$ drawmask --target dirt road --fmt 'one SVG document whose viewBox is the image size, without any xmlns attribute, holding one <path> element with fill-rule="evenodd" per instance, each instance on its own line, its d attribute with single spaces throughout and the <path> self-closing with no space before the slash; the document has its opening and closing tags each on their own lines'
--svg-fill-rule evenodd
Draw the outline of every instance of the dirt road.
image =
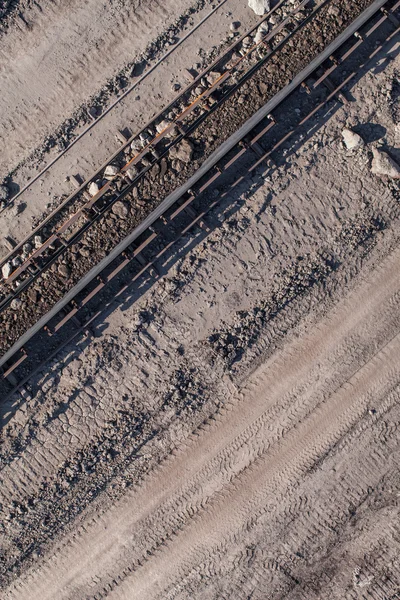
<svg viewBox="0 0 400 600">
<path fill-rule="evenodd" d="M 258 565 L 258 576 L 271 578 L 271 591 L 283 583 L 282 592 L 271 594 L 270 598 L 293 598 L 307 591 L 301 573 L 303 568 L 319 569 L 318 563 L 312 565 L 311 547 L 318 541 L 319 546 L 329 549 L 329 540 L 334 538 L 341 552 L 341 534 L 352 518 L 357 522 L 359 512 L 396 465 L 396 453 L 389 453 L 390 444 L 382 448 L 385 438 L 395 445 L 396 421 L 399 417 L 400 347 L 400 283 L 399 279 L 400 255 L 398 250 L 332 313 L 311 330 L 287 346 L 254 372 L 239 390 L 231 390 L 227 408 L 214 420 L 205 424 L 138 489 L 132 490 L 123 502 L 94 522 L 82 523 L 78 534 L 63 540 L 52 556 L 5 594 L 5 598 L 25 599 L 82 598 L 186 598 L 190 588 L 197 597 L 247 597 L 237 580 L 239 595 L 202 595 L 202 578 L 213 588 L 211 574 L 247 551 L 248 541 L 267 543 L 271 557 L 284 556 L 285 569 L 269 565 L 268 560 Z M 378 545 L 392 535 L 393 566 L 376 563 L 373 579 L 368 583 L 368 598 L 380 598 L 382 589 L 394 591 L 400 583 L 395 554 L 399 549 L 398 527 L 393 525 L 386 531 L 369 525 L 361 531 L 371 545 L 370 534 Z M 326 482 L 321 498 L 315 480 L 308 494 L 306 485 L 314 479 Z M 398 501 L 379 510 L 398 511 Z M 310 510 L 313 502 L 319 502 L 318 511 Z M 268 531 L 273 523 L 274 536 L 270 539 Z M 349 477 L 353 483 L 343 495 Z M 373 437 L 374 446 L 365 445 Z M 240 568 L 232 577 L 240 578 Z"/>
</svg>

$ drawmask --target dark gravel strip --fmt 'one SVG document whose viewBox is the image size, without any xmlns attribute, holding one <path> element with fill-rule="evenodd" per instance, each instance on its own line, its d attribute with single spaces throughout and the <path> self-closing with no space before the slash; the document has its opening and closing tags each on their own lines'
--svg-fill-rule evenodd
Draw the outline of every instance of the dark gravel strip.
<svg viewBox="0 0 400 600">
<path fill-rule="evenodd" d="M 10 306 L 0 316 L 0 329 L 3 333 L 0 340 L 0 351 L 3 355 L 39 318 L 45 314 L 94 266 L 103 258 L 147 216 L 156 208 L 165 197 L 189 178 L 212 152 L 234 133 L 245 121 L 287 84 L 314 58 L 319 54 L 357 17 L 371 4 L 373 0 L 354 0 L 345 4 L 342 0 L 335 0 L 323 9 L 261 68 L 256 74 L 200 125 L 191 138 L 194 145 L 194 154 L 190 162 L 180 164 L 176 173 L 169 170 L 163 178 L 157 168 L 153 168 L 130 197 L 128 203 L 128 213 L 123 219 L 109 212 L 89 230 L 78 244 L 71 248 L 27 290 L 22 293 L 18 307 L 14 309 Z"/>
</svg>

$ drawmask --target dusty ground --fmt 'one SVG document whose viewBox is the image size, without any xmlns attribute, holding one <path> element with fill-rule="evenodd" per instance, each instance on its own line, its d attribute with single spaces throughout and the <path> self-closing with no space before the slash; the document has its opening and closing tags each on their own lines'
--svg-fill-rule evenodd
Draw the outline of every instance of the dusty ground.
<svg viewBox="0 0 400 600">
<path fill-rule="evenodd" d="M 150 287 L 134 305 L 135 291 L 101 325 L 102 335 L 92 343 L 68 351 L 32 384 L 33 399 L 14 413 L 11 405 L 3 407 L 0 504 L 3 597 L 9 599 L 157 598 L 331 600 L 400 598 L 399 455 L 400 206 L 398 184 L 378 179 L 370 173 L 370 148 L 379 138 L 396 157 L 398 145 L 400 63 L 398 58 L 370 70 L 351 91 L 355 100 L 322 121 L 305 140 L 286 151 L 287 161 L 266 178 L 250 178 L 209 222 L 217 227 L 206 239 L 185 239 L 164 268 L 167 276 Z M 340 134 L 344 125 L 356 128 L 368 145 L 355 153 L 344 150 Z"/>
</svg>

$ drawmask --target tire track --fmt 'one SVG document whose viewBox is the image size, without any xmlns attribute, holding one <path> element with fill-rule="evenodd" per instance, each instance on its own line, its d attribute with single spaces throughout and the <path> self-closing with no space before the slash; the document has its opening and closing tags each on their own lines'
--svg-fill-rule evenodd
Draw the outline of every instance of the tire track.
<svg viewBox="0 0 400 600">
<path fill-rule="evenodd" d="M 215 524 L 215 531 L 222 526 L 221 514 L 214 507 L 234 503 L 245 523 L 248 514 L 256 514 L 263 502 L 263 493 L 258 499 L 257 486 L 266 476 L 265 467 L 274 457 L 275 471 L 270 482 L 279 487 L 288 476 L 299 477 L 304 473 L 304 465 L 312 465 L 317 457 L 340 439 L 341 434 L 360 418 L 371 400 L 365 385 L 374 384 L 377 389 L 385 383 L 375 382 L 379 369 L 386 372 L 390 363 L 383 365 L 380 357 L 375 357 L 334 394 L 324 401 L 295 428 L 284 434 L 279 430 L 267 442 L 261 427 L 252 451 L 232 464 L 231 449 L 243 449 L 245 442 L 254 438 L 254 423 L 264 415 L 268 409 L 283 398 L 303 379 L 319 365 L 323 353 L 328 358 L 333 351 L 346 342 L 346 337 L 357 325 L 386 319 L 380 312 L 383 303 L 393 302 L 399 286 L 397 276 L 399 252 L 396 252 L 374 275 L 371 282 L 363 285 L 322 324 L 302 340 L 293 343 L 254 375 L 235 398 L 231 397 L 231 409 L 224 412 L 216 422 L 204 424 L 202 431 L 157 470 L 140 489 L 132 491 L 124 502 L 79 533 L 75 538 L 62 543 L 59 551 L 55 550 L 52 563 L 45 565 L 8 593 L 8 598 L 76 597 L 74 590 L 84 589 L 91 573 L 109 574 L 110 579 L 116 579 L 114 566 L 120 557 L 128 555 L 131 562 L 118 577 L 119 582 L 132 569 L 144 563 L 143 559 L 132 558 L 133 533 L 141 522 L 152 532 L 148 540 L 153 548 L 162 548 L 134 577 L 142 576 L 152 564 L 163 560 L 178 539 L 190 540 L 190 532 L 205 520 Z M 198 483 L 197 474 L 202 473 L 203 480 L 210 479 L 210 468 L 215 465 L 223 466 L 222 482 L 211 479 L 211 489 L 195 498 L 193 491 Z M 356 395 L 353 410 L 346 411 L 343 397 L 365 388 L 365 393 Z M 160 532 L 157 523 L 159 519 L 166 522 L 174 539 L 167 542 L 168 533 L 159 541 Z M 243 489 L 247 492 L 254 487 L 254 500 L 241 505 Z M 301 436 L 300 452 L 295 448 L 288 448 L 291 439 L 297 440 Z M 386 348 L 385 355 L 398 345 L 396 337 Z M 332 412 L 336 402 L 342 412 L 333 419 Z M 310 429 L 310 424 L 319 426 L 319 438 Z M 183 510 L 175 514 L 177 504 L 174 498 L 178 498 Z M 192 487 L 183 487 L 182 480 L 188 480 Z M 188 541 L 185 546 L 187 557 L 191 553 Z M 370 381 L 364 376 L 371 371 L 373 375 Z M 388 375 L 396 382 L 397 372 Z M 182 533 L 176 531 L 188 521 Z M 287 457 L 287 465 L 285 470 L 282 456 Z M 125 540 L 122 549 L 116 540 Z M 284 447 L 287 454 L 279 455 Z"/>
<path fill-rule="evenodd" d="M 254 524 L 245 538 L 240 539 L 240 547 L 251 544 L 260 552 L 264 548 L 274 556 L 283 552 L 283 558 L 290 567 L 288 575 L 300 581 L 296 586 L 296 600 L 300 597 L 315 598 L 332 598 L 328 593 L 315 594 L 315 585 L 321 585 L 330 581 L 332 576 L 325 578 L 327 566 L 319 567 L 321 559 L 321 540 L 324 540 L 324 550 L 328 565 L 332 564 L 331 552 L 343 538 L 346 544 L 346 528 L 354 511 L 362 511 L 365 504 L 370 503 L 372 514 L 372 520 L 375 526 L 375 511 L 380 509 L 380 499 L 375 509 L 376 502 L 370 496 L 372 490 L 377 499 L 384 498 L 388 472 L 391 487 L 400 493 L 400 473 L 397 467 L 400 454 L 398 439 L 396 454 L 386 447 L 386 442 L 376 443 L 381 418 L 386 416 L 399 426 L 400 418 L 399 403 L 400 391 L 398 386 L 382 403 L 378 414 L 368 416 L 368 427 L 351 431 L 344 439 L 345 443 L 333 450 L 321 468 L 312 470 L 290 494 L 286 493 L 275 502 L 273 516 L 271 508 L 259 518 L 254 534 Z M 214 577 L 207 582 L 220 581 L 227 598 L 242 598 L 243 591 L 237 580 L 239 575 L 245 578 L 247 565 L 228 559 L 236 549 L 225 544 L 224 551 L 209 556 L 208 563 L 201 564 L 202 574 L 212 572 Z M 179 589 L 185 589 L 184 598 L 194 597 L 203 580 L 197 576 L 199 572 L 198 565 L 188 574 L 186 579 L 171 587 L 170 592 L 165 598 L 180 598 Z M 303 568 L 305 578 L 309 578 L 309 572 L 314 573 L 315 584 L 309 590 L 304 583 L 301 568 L 306 560 L 308 568 Z M 275 593 L 270 585 L 268 594 L 276 600 L 286 597 L 279 582 L 275 582 L 277 586 Z M 305 493 L 307 500 L 307 512 L 296 512 L 298 501 Z M 400 550 L 400 537 L 389 546 L 393 555 Z M 258 561 L 251 568 L 252 574 L 257 567 L 262 573 L 266 567 Z M 382 523 L 396 523 L 398 519 L 386 517 Z M 353 493 L 351 501 L 347 493 L 355 487 L 359 496 Z M 354 538 L 354 523 L 350 528 L 350 543 Z M 368 551 L 370 547 L 366 533 L 366 543 L 361 547 Z M 317 563 L 317 573 L 315 573 L 315 555 L 320 557 Z M 359 548 L 349 556 L 358 555 Z M 220 595 L 210 596 L 219 599 Z M 378 563 L 379 555 L 374 561 Z"/>
<path fill-rule="evenodd" d="M 239 506 L 236 497 L 230 500 L 230 516 L 226 515 L 225 503 L 217 501 L 215 510 L 207 514 L 206 534 L 201 527 L 201 519 L 191 523 L 183 535 L 173 542 L 159 560 L 143 567 L 142 578 L 139 573 L 135 575 L 122 587 L 108 597 L 113 598 L 166 598 L 170 599 L 178 597 L 172 592 L 182 587 L 190 575 L 194 577 L 200 563 L 202 574 L 206 571 L 205 564 L 219 565 L 224 559 L 229 543 L 232 547 L 245 531 L 249 531 L 254 525 L 255 519 L 262 515 L 273 521 L 275 526 L 278 521 L 280 497 L 277 502 L 278 510 L 267 502 L 267 498 L 278 493 L 283 479 L 291 483 L 279 491 L 287 499 L 293 479 L 301 476 L 299 465 L 303 458 L 305 466 L 311 462 L 313 450 L 317 454 L 319 444 L 330 444 L 326 436 L 329 428 L 334 435 L 340 435 L 350 419 L 357 420 L 356 405 L 350 407 L 346 406 L 348 397 L 347 389 L 343 387 L 337 395 L 342 397 L 341 404 L 344 410 L 337 422 L 337 434 L 330 419 L 324 418 L 324 412 L 334 416 L 339 405 L 320 408 L 308 423 L 300 424 L 299 429 L 305 428 L 307 432 L 306 439 L 302 439 L 300 444 L 288 440 L 281 445 L 286 455 L 277 453 L 269 457 L 264 470 L 271 469 L 271 461 L 275 457 L 278 464 L 268 481 L 269 486 L 263 499 L 260 481 L 263 475 L 262 468 L 244 476 L 242 482 L 242 493 Z M 361 404 L 366 402 L 371 382 L 385 395 L 385 378 L 389 375 L 387 382 L 390 384 L 391 370 L 395 368 L 398 383 L 400 372 L 395 353 L 392 358 L 392 367 L 386 365 L 384 377 L 377 359 L 364 367 L 365 380 L 355 381 L 353 394 Z M 305 514 L 303 526 L 292 532 L 295 547 L 303 539 L 306 546 L 314 546 L 314 554 L 324 536 L 324 530 L 313 514 L 310 522 Z M 162 573 L 167 573 L 177 564 L 185 565 L 175 573 L 173 578 L 165 576 L 168 585 L 159 590 L 158 583 Z M 387 457 L 382 457 L 376 471 L 378 477 L 387 462 Z M 317 427 L 318 422 L 322 427 L 325 440 L 320 433 L 317 437 L 317 445 L 313 439 L 313 432 L 319 431 Z M 397 353 L 400 346 L 400 339 L 397 338 L 392 350 Z M 128 587 L 137 590 L 137 595 L 127 595 Z M 169 561 L 171 566 L 167 570 L 162 563 L 162 559 Z M 254 516 L 256 512 L 256 504 L 262 506 L 259 515 Z M 398 388 L 395 400 L 398 404 L 400 396 Z M 359 499 L 354 493 L 354 500 L 362 503 L 363 498 Z M 202 538 L 207 534 L 208 538 L 206 544 Z M 193 545 L 193 549 L 188 547 L 189 539 Z M 223 537 L 223 543 L 215 542 Z M 285 478 L 281 477 L 286 468 Z M 287 471 L 291 464 L 291 474 Z M 238 509 L 232 514 L 233 507 Z M 330 502 L 329 498 L 325 498 L 325 502 Z M 247 519 L 242 517 L 247 512 Z M 288 454 L 292 460 L 287 460 Z"/>
</svg>

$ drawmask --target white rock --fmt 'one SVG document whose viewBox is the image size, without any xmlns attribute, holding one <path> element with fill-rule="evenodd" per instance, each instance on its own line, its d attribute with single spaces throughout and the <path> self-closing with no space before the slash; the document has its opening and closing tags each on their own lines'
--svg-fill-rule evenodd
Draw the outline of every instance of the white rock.
<svg viewBox="0 0 400 600">
<path fill-rule="evenodd" d="M 132 152 L 137 153 L 142 149 L 142 145 L 139 139 L 134 139 L 131 144 L 131 148 Z"/>
<path fill-rule="evenodd" d="M 371 168 L 371 172 L 379 176 L 385 176 L 393 178 L 398 179 L 400 178 L 400 168 L 399 164 L 395 161 L 385 152 L 376 148 L 372 148 L 373 158 Z"/>
<path fill-rule="evenodd" d="M 139 173 L 139 169 L 134 165 L 133 165 L 128 169 L 126 170 L 126 174 L 129 178 L 132 182 L 138 174 Z"/>
<path fill-rule="evenodd" d="M 174 171 L 179 172 L 183 167 L 183 162 L 177 159 L 173 159 L 171 163 L 171 166 Z"/>
<path fill-rule="evenodd" d="M 212 71 L 207 75 L 206 80 L 209 85 L 213 85 L 221 76 L 220 72 Z"/>
<path fill-rule="evenodd" d="M 21 299 L 15 298 L 11 301 L 10 306 L 12 310 L 14 310 L 18 309 L 22 303 Z"/>
<path fill-rule="evenodd" d="M 40 248 L 42 244 L 42 239 L 40 235 L 36 235 L 35 237 L 34 235 L 34 245 L 36 249 Z"/>
<path fill-rule="evenodd" d="M 265 36 L 266 36 L 269 31 L 269 26 L 268 22 L 265 21 L 258 27 L 255 38 L 255 42 L 256 44 L 260 43 Z"/>
<path fill-rule="evenodd" d="M 265 14 L 270 11 L 270 0 L 248 0 L 248 4 L 251 9 L 256 13 L 254 14 L 261 16 Z"/>
<path fill-rule="evenodd" d="M 171 123 L 171 121 L 167 118 L 165 119 L 156 125 L 156 130 L 159 134 L 163 132 Z"/>
<path fill-rule="evenodd" d="M 119 168 L 117 166 L 113 165 L 107 165 L 106 169 L 105 167 L 104 176 L 107 178 L 112 178 L 116 176 L 119 172 Z"/>
<path fill-rule="evenodd" d="M 16 268 L 20 265 L 22 261 L 20 256 L 16 256 L 13 260 L 12 258 L 12 266 Z"/>
<path fill-rule="evenodd" d="M 139 134 L 139 138 L 142 144 L 142 146 L 143 148 L 149 144 L 152 138 L 152 135 L 147 131 L 145 131 Z"/>
<path fill-rule="evenodd" d="M 347 149 L 354 149 L 362 147 L 364 145 L 364 141 L 361 137 L 361 136 L 349 129 L 345 128 L 342 132 L 342 136 L 344 141 L 344 143 Z"/>
<path fill-rule="evenodd" d="M 248 36 L 244 38 L 242 42 L 243 47 L 247 49 L 248 48 L 250 48 L 253 44 L 253 38 L 250 36 Z"/>
<path fill-rule="evenodd" d="M 62 277 L 69 278 L 71 271 L 70 267 L 66 264 L 60 264 L 57 270 L 58 272 Z"/>
<path fill-rule="evenodd" d="M 88 192 L 92 197 L 96 195 L 99 192 L 100 188 L 97 182 L 91 182 L 88 187 Z"/>
<path fill-rule="evenodd" d="M 0 201 L 4 201 L 8 199 L 9 191 L 8 193 L 8 188 L 4 185 L 0 185 Z"/>
<path fill-rule="evenodd" d="M 10 262 L 8 262 L 4 264 L 2 268 L 2 276 L 6 279 L 10 276 L 13 270 L 12 266 Z"/>
</svg>

